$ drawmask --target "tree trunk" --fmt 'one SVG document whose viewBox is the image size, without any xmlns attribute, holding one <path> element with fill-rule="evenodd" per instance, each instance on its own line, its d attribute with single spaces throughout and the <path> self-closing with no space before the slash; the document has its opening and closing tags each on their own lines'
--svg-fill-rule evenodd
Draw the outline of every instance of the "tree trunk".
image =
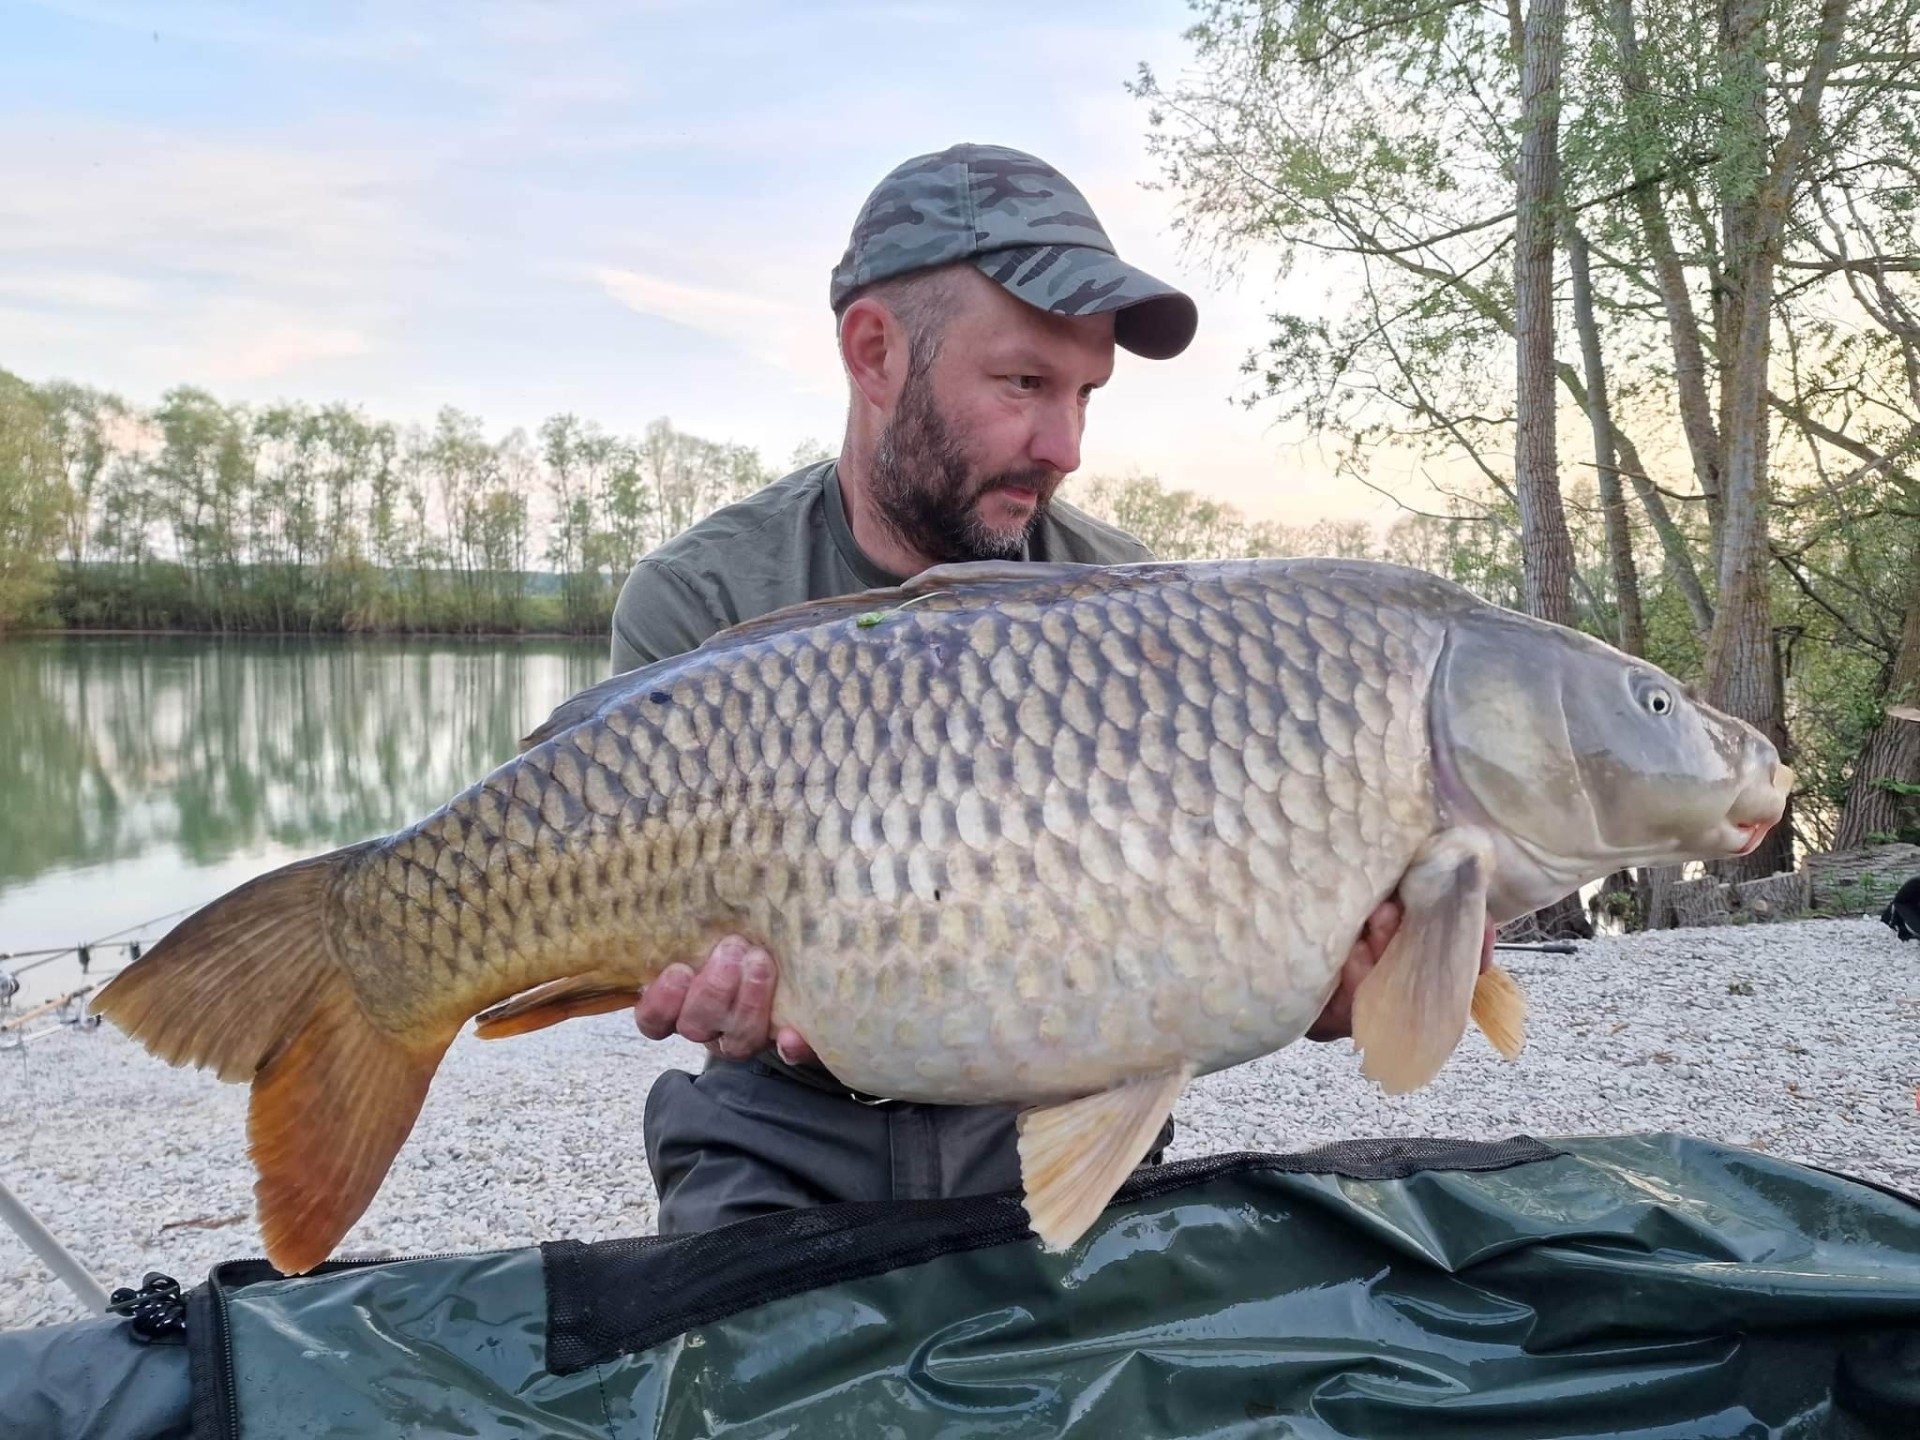
<svg viewBox="0 0 1920 1440">
<path fill-rule="evenodd" d="M 1920 707 L 1920 528 L 1918 524 L 1907 565 L 1908 584 L 1905 615 L 1900 644 L 1882 700 L 1883 714 L 1863 746 L 1837 826 L 1834 849 L 1847 850 L 1875 843 L 1879 836 L 1920 842 L 1920 794 L 1902 794 L 1891 785 L 1920 786 L 1920 720 L 1899 718 L 1885 712 L 1892 707 Z"/>
<path fill-rule="evenodd" d="M 1703 640 L 1711 633 L 1715 612 L 1701 582 L 1691 546 L 1673 518 L 1661 493 L 1650 480 L 1645 465 L 1632 441 L 1615 422 L 1611 437 L 1618 447 L 1620 467 L 1641 501 L 1661 545 L 1669 578 L 1680 590 L 1688 606 L 1696 631 Z"/>
<path fill-rule="evenodd" d="M 1593 305 L 1587 242 L 1576 224 L 1567 225 L 1567 236 L 1574 318 L 1580 340 L 1587 383 L 1587 405 L 1617 608 L 1616 642 L 1627 654 L 1645 655 L 1645 631 L 1631 534 L 1617 461 L 1600 338 Z"/>
<path fill-rule="evenodd" d="M 1521 134 L 1517 181 L 1517 224 L 1515 274 L 1515 334 L 1517 345 L 1517 407 L 1516 486 L 1523 550 L 1526 607 L 1531 614 L 1559 624 L 1572 624 L 1572 552 L 1558 484 L 1555 421 L 1556 366 L 1554 351 L 1553 279 L 1558 180 L 1559 76 L 1566 0 L 1532 0 L 1525 15 Z"/>
<path fill-rule="evenodd" d="M 1556 423 L 1557 365 L 1554 349 L 1554 265 L 1559 195 L 1558 110 L 1566 0 L 1530 0 L 1522 33 L 1522 121 L 1517 179 L 1514 335 L 1516 342 L 1517 388 L 1516 490 L 1522 541 L 1525 606 L 1532 615 L 1563 625 L 1574 624 L 1572 596 L 1573 558 L 1558 480 Z M 1531 918 L 1548 937 L 1591 936 L 1592 928 L 1577 892 L 1535 913 Z"/>
<path fill-rule="evenodd" d="M 1767 370 L 1770 348 L 1774 268 L 1781 249 L 1787 209 L 1817 116 L 1821 96 L 1844 31 L 1848 0 L 1827 0 L 1822 12 L 1820 39 L 1782 136 L 1768 164 L 1765 55 L 1767 0 L 1724 0 L 1721 12 L 1722 86 L 1728 106 L 1721 129 L 1721 153 L 1747 159 L 1756 177 L 1743 189 L 1729 191 L 1722 208 L 1723 252 L 1721 347 L 1722 535 L 1719 557 L 1719 603 L 1708 651 L 1708 702 L 1751 723 L 1786 751 L 1769 587 Z M 1718 872 L 1730 882 L 1751 879 L 1792 867 L 1791 809 L 1752 855 L 1723 863 Z"/>
<path fill-rule="evenodd" d="M 1721 499 L 1720 448 L 1706 383 L 1706 368 L 1698 321 L 1684 271 L 1668 223 L 1664 200 L 1652 179 L 1659 171 L 1653 138 L 1658 126 L 1647 110 L 1655 103 L 1638 50 L 1631 0 L 1611 0 L 1610 18 L 1621 65 L 1628 123 L 1641 143 L 1632 146 L 1634 179 L 1640 183 L 1633 194 L 1666 317 L 1674 359 L 1675 389 L 1695 476 L 1707 503 L 1717 565 Z"/>
</svg>

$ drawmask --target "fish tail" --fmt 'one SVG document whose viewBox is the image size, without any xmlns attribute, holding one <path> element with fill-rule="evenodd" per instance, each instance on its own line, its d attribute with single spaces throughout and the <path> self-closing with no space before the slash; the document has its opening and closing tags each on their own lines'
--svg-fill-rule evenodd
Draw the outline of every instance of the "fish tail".
<svg viewBox="0 0 1920 1440">
<path fill-rule="evenodd" d="M 303 1273 L 322 1262 L 365 1210 L 415 1123 L 430 1082 L 459 1026 L 438 1034 L 400 1035 L 378 1024 L 368 1014 L 335 947 L 330 919 L 338 878 L 375 841 L 341 849 L 258 876 L 188 917 L 102 989 L 92 1008 L 168 1063 L 212 1069 L 222 1080 L 251 1082 L 248 1131 L 260 1228 L 268 1259 L 285 1274 Z"/>
</svg>

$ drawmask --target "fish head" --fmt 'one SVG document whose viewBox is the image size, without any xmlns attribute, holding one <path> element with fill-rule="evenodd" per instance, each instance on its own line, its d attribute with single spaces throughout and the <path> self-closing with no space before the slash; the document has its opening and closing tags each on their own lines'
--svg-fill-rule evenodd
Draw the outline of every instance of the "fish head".
<svg viewBox="0 0 1920 1440">
<path fill-rule="evenodd" d="M 1749 854 L 1782 817 L 1794 777 L 1769 739 L 1751 724 L 1706 705 L 1666 671 L 1586 635 L 1510 612 L 1489 609 L 1458 619 L 1451 627 L 1435 679 L 1431 724 L 1437 798 L 1453 823 L 1482 823 L 1495 837 L 1498 875 L 1490 902 L 1499 921 L 1525 914 L 1623 866 L 1675 864 Z"/>
</svg>

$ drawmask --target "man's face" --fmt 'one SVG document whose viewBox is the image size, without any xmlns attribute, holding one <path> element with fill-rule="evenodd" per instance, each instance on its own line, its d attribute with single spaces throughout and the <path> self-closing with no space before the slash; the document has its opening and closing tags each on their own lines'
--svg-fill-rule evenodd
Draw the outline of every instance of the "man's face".
<svg viewBox="0 0 1920 1440">
<path fill-rule="evenodd" d="M 1060 317 L 1030 307 L 975 270 L 961 269 L 953 276 L 961 291 L 937 354 L 924 372 L 910 373 L 878 442 L 873 467 L 874 498 L 884 518 L 907 545 L 936 562 L 1016 557 L 1066 475 L 1078 467 L 1088 399 L 1112 374 L 1114 355 L 1112 315 Z"/>
</svg>

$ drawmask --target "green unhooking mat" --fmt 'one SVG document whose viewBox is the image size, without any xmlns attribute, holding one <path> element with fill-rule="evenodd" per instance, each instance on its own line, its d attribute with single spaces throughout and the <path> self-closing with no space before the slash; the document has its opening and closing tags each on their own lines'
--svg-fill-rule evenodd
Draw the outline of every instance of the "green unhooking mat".
<svg viewBox="0 0 1920 1440">
<path fill-rule="evenodd" d="M 1361 1140 L 1296 1155 L 1228 1155 L 1140 1170 L 1084 1239 L 1060 1256 L 1041 1252 L 1014 1197 L 832 1207 L 753 1219 L 711 1233 L 340 1266 L 286 1280 L 254 1261 L 223 1265 L 187 1308 L 196 1440 L 235 1436 L 896 1437 L 1654 1437 L 1920 1437 L 1920 1202 L 1854 1179 L 1680 1136 L 1619 1136 L 1540 1141 Z"/>
</svg>

